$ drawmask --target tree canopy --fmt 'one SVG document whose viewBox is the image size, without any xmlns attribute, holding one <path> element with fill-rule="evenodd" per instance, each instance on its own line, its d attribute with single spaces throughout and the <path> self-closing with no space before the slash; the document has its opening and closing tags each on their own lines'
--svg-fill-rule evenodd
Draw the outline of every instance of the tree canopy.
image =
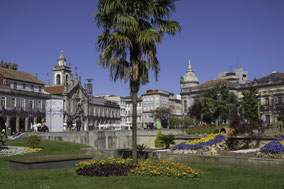
<svg viewBox="0 0 284 189">
<path fill-rule="evenodd" d="M 254 120 L 258 120 L 259 118 L 259 106 L 260 106 L 258 98 L 258 90 L 254 88 L 250 88 L 247 90 L 242 92 L 243 97 L 241 101 L 240 100 L 241 108 L 242 113 L 243 111 L 244 117 L 245 119 L 250 121 Z"/>
<path fill-rule="evenodd" d="M 202 100 L 201 98 L 201 103 L 202 111 L 203 121 L 207 123 L 211 123 L 220 118 L 221 122 L 225 122 L 226 120 L 230 118 L 231 111 L 236 105 L 237 107 L 237 97 L 231 92 L 229 92 L 229 89 L 224 85 L 216 85 L 215 87 L 208 91 L 204 94 Z"/>
<path fill-rule="evenodd" d="M 153 71 L 157 80 L 159 69 L 159 62 L 156 56 L 157 46 L 162 40 L 165 34 L 175 35 L 177 31 L 181 30 L 181 25 L 176 21 L 169 20 L 173 12 L 175 12 L 175 4 L 177 0 L 98 0 L 98 9 L 95 14 L 95 18 L 98 27 L 104 29 L 97 39 L 97 45 L 98 49 L 101 53 L 99 57 L 99 63 L 102 67 L 110 69 L 110 76 L 115 81 L 119 79 L 129 82 L 130 88 L 130 94 L 133 100 L 132 129 L 132 158 L 137 162 L 137 109 L 137 95 L 141 84 L 143 85 L 149 82 L 148 74 L 150 69 Z"/>
</svg>

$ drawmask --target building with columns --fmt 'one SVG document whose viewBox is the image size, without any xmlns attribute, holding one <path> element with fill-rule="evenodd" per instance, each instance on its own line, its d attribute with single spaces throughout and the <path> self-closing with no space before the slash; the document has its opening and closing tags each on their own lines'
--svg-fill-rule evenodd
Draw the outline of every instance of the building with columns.
<svg viewBox="0 0 284 189">
<path fill-rule="evenodd" d="M 235 70 L 231 72 L 224 72 L 218 73 L 218 78 L 199 84 L 197 76 L 195 75 L 191 66 L 191 62 L 189 59 L 188 68 L 185 74 L 181 79 L 180 83 L 181 87 L 181 91 L 182 109 L 183 115 L 187 115 L 188 110 L 194 103 L 194 101 L 201 99 L 204 93 L 219 84 L 223 84 L 228 88 L 230 92 L 234 93 L 240 101 L 242 98 L 242 92 L 249 89 L 251 87 L 258 89 L 258 93 L 261 104 L 264 108 L 261 112 L 262 119 L 265 123 L 270 124 L 277 121 L 278 114 L 276 110 L 278 106 L 283 106 L 284 92 L 284 73 L 274 72 L 268 75 L 252 81 L 248 81 L 248 73 L 241 68 Z"/>
<path fill-rule="evenodd" d="M 61 96 L 64 100 L 64 122 L 66 123 L 69 116 L 74 119 L 79 116 L 82 118 L 83 124 L 80 130 L 86 131 L 95 129 L 99 124 L 112 123 L 116 123 L 120 121 L 120 110 L 119 105 L 111 101 L 107 100 L 102 97 L 97 97 L 92 95 L 92 86 L 91 79 L 87 79 L 87 82 L 84 88 L 81 79 L 77 73 L 77 69 L 75 66 L 75 74 L 74 79 L 70 65 L 66 63 L 67 60 L 64 56 L 62 51 L 57 61 L 57 65 L 53 65 L 53 86 L 50 86 L 49 78 L 47 79 L 47 83 L 44 89 L 47 93 Z"/>
<path fill-rule="evenodd" d="M 0 66 L 0 96 L 1 100 L 0 119 L 0 125 L 1 129 L 6 128 L 6 129 L 11 128 L 12 132 L 16 133 L 22 131 L 28 131 L 32 124 L 40 123 L 45 120 L 45 103 L 47 99 L 60 99 L 61 97 L 50 94 L 45 93 L 43 89 L 45 84 L 35 76 L 29 73 L 20 71 L 18 69 L 18 65 L 1 61 Z"/>
</svg>

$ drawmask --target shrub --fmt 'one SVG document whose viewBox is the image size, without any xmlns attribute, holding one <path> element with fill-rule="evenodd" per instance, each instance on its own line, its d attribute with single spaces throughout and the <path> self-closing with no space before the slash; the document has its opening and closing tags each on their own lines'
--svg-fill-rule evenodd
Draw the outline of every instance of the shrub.
<svg viewBox="0 0 284 189">
<path fill-rule="evenodd" d="M 159 130 L 156 137 L 155 142 L 155 147 L 164 147 L 163 140 L 162 142 L 161 138 L 163 135 L 161 130 Z"/>
<path fill-rule="evenodd" d="M 169 149 L 170 144 L 175 144 L 174 139 L 175 141 L 175 136 L 171 134 L 169 135 L 162 135 L 160 139 L 161 139 L 163 144 L 165 145 L 166 149 Z"/>
<path fill-rule="evenodd" d="M 255 120 L 245 121 L 242 117 L 238 115 L 234 115 L 231 122 L 230 126 L 233 130 L 233 134 L 234 136 L 242 134 L 247 134 L 252 137 L 254 137 L 258 135 L 261 135 L 267 128 L 263 126 L 262 121 L 260 120 Z"/>
<path fill-rule="evenodd" d="M 34 148 L 34 147 L 39 145 L 41 141 L 41 138 L 39 136 L 33 135 L 35 136 L 29 136 L 27 141 L 27 145 L 33 148 Z"/>
<path fill-rule="evenodd" d="M 147 146 L 143 144 L 139 145 L 137 145 L 137 150 L 139 151 L 143 151 Z"/>
</svg>

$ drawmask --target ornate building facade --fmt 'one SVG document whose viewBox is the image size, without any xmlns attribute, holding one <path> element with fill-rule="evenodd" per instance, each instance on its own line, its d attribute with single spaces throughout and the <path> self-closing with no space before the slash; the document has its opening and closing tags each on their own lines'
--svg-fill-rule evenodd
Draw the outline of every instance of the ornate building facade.
<svg viewBox="0 0 284 189">
<path fill-rule="evenodd" d="M 6 130 L 10 127 L 12 132 L 17 133 L 21 131 L 28 131 L 32 124 L 41 123 L 45 118 L 45 103 L 47 99 L 60 99 L 61 97 L 45 93 L 43 89 L 45 84 L 35 76 L 31 74 L 26 72 L 18 71 L 18 65 L 1 61 L 0 68 L 0 96 L 1 100 L 0 119 L 0 128 L 6 128 Z"/>
<path fill-rule="evenodd" d="M 81 77 L 79 77 L 76 71 L 74 79 L 73 76 L 70 65 L 71 64 L 67 65 L 66 61 L 67 61 L 62 52 L 57 61 L 57 65 L 54 65 L 53 70 L 53 86 L 50 86 L 48 78 L 47 83 L 44 89 L 47 93 L 51 94 L 55 94 L 63 97 L 64 101 L 64 119 L 66 124 L 68 117 L 72 117 L 73 119 L 79 116 L 83 119 L 83 125 L 82 130 L 86 131 L 95 129 L 101 122 L 102 124 L 109 123 L 116 123 L 120 121 L 120 110 L 119 105 L 111 101 L 107 100 L 102 97 L 96 97 L 92 95 L 92 86 L 91 79 L 87 79 L 88 82 L 85 85 L 85 87 L 82 86 Z"/>
<path fill-rule="evenodd" d="M 258 89 L 259 94 L 259 99 L 264 108 L 261 113 L 262 117 L 261 116 L 262 120 L 268 124 L 277 121 L 277 115 L 276 107 L 283 104 L 284 94 L 284 73 L 274 72 L 266 76 L 252 81 L 248 81 L 248 73 L 240 68 L 235 70 L 231 72 L 226 72 L 218 73 L 218 78 L 204 83 L 199 85 L 198 79 L 194 73 L 191 67 L 191 61 L 189 60 L 188 68 L 184 76 L 182 77 L 180 82 L 181 86 L 181 91 L 182 109 L 183 115 L 186 115 L 189 107 L 193 106 L 195 100 L 200 100 L 205 92 L 213 88 L 218 84 L 222 84 L 226 86 L 229 90 L 237 96 L 239 100 L 243 97 L 241 92 L 247 90 L 251 87 Z"/>
</svg>

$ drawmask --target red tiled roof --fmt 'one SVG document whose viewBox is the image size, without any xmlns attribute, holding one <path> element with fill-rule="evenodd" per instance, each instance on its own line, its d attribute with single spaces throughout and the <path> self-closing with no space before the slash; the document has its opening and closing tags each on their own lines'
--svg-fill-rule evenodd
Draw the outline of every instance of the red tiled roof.
<svg viewBox="0 0 284 189">
<path fill-rule="evenodd" d="M 44 90 L 49 93 L 52 94 L 62 94 L 64 90 L 64 86 L 54 86 L 50 87 L 45 87 Z"/>
<path fill-rule="evenodd" d="M 35 83 L 43 85 L 44 83 L 37 78 L 31 74 L 26 72 L 19 71 L 7 68 L 0 68 L 0 74 L 4 76 L 6 78 L 12 79 L 20 81 L 30 82 L 31 83 Z"/>
<path fill-rule="evenodd" d="M 218 79 L 214 80 L 211 80 L 201 84 L 199 85 L 202 86 L 213 84 L 225 83 L 228 82 L 226 83 L 231 83 L 231 82 L 224 79 Z"/>
</svg>

